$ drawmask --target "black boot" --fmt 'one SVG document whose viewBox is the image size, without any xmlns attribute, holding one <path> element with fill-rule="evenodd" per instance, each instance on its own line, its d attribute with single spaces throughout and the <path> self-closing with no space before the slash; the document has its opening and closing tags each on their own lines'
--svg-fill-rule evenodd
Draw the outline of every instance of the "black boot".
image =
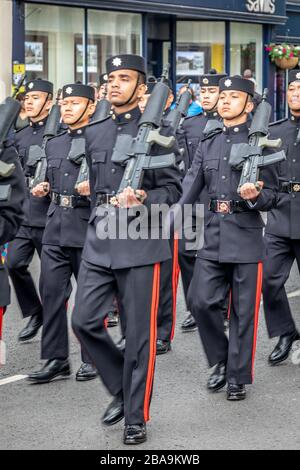
<svg viewBox="0 0 300 470">
<path fill-rule="evenodd" d="M 171 342 L 169 341 L 162 340 L 158 339 L 156 343 L 156 355 L 160 355 L 165 354 L 171 350 Z"/>
<path fill-rule="evenodd" d="M 207 385 L 208 390 L 212 392 L 215 392 L 223 388 L 226 384 L 226 367 L 227 363 L 224 361 L 220 361 L 215 367 L 213 371 L 208 380 Z"/>
<path fill-rule="evenodd" d="M 246 392 L 245 385 L 230 384 L 229 382 L 227 390 L 227 400 L 232 401 L 237 401 L 244 400 L 246 397 Z"/>
<path fill-rule="evenodd" d="M 113 400 L 108 407 L 105 412 L 102 418 L 102 423 L 107 426 L 109 426 L 113 425 L 117 423 L 124 418 L 124 405 L 123 394 L 121 391 Z"/>
<path fill-rule="evenodd" d="M 30 319 L 28 323 L 25 327 L 20 333 L 17 339 L 21 342 L 27 341 L 35 337 L 43 323 L 42 313 L 37 315 L 34 315 L 30 317 Z"/>
<path fill-rule="evenodd" d="M 41 384 L 49 382 L 55 378 L 60 377 L 67 377 L 71 375 L 71 370 L 70 365 L 68 359 L 52 359 L 47 361 L 41 370 L 29 374 L 27 380 L 32 383 L 41 383 Z"/>
<path fill-rule="evenodd" d="M 294 341 L 300 340 L 300 336 L 297 330 L 296 332 L 296 329 L 293 333 L 280 336 L 280 338 L 277 344 L 274 349 L 270 355 L 268 360 L 270 365 L 275 365 L 280 363 L 284 361 L 288 358 L 290 352 Z"/>
<path fill-rule="evenodd" d="M 147 439 L 146 425 L 144 424 L 139 424 L 135 425 L 125 425 L 123 442 L 127 445 L 135 445 L 140 444 L 146 441 Z"/>
<path fill-rule="evenodd" d="M 193 316 L 189 313 L 188 314 L 184 320 L 181 325 L 181 328 L 182 332 L 189 332 L 196 331 L 197 329 L 197 325 L 195 320 Z"/>
<path fill-rule="evenodd" d="M 95 379 L 98 375 L 97 370 L 92 364 L 88 363 L 82 363 L 76 374 L 76 380 L 79 381 L 87 381 Z"/>
</svg>

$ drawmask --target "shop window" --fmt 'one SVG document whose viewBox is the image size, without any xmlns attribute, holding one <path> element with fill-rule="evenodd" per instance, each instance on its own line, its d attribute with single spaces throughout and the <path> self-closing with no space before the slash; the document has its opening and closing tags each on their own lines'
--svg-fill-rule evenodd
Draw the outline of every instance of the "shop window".
<svg viewBox="0 0 300 470">
<path fill-rule="evenodd" d="M 29 80 L 37 78 L 48 79 L 54 83 L 56 90 L 69 82 L 74 82 L 75 78 L 75 71 L 77 67 L 76 79 L 83 81 L 83 56 L 81 50 L 81 56 L 76 56 L 76 44 L 82 42 L 84 27 L 84 9 L 73 8 L 40 4 L 25 4 L 25 56 L 26 72 Z"/>
<path fill-rule="evenodd" d="M 88 10 L 88 39 L 86 55 L 84 45 L 84 9 L 40 4 L 25 4 L 25 58 L 27 75 L 29 80 L 40 77 L 52 81 L 57 89 L 69 82 L 80 81 L 85 82 L 85 74 L 87 70 L 87 82 L 98 82 L 99 74 L 105 71 L 105 65 L 106 59 L 113 55 L 124 53 L 141 54 L 141 15 L 137 14 L 92 10 Z"/>
<path fill-rule="evenodd" d="M 187 78 L 191 78 L 195 84 L 199 81 L 199 76 L 205 73 L 208 73 L 211 68 L 215 68 L 219 72 L 223 72 L 225 67 L 224 61 L 225 59 L 225 22 L 185 21 L 179 21 L 177 24 L 177 31 L 176 66 L 177 82 L 184 82 Z"/>
<path fill-rule="evenodd" d="M 262 89 L 262 55 L 263 51 L 262 44 L 262 25 L 242 23 L 231 23 L 230 35 L 231 37 L 230 53 L 231 61 L 230 71 L 231 75 L 237 74 L 242 75 L 246 69 L 251 69 L 256 85 L 257 91 L 261 93 Z"/>
<path fill-rule="evenodd" d="M 88 82 L 97 82 L 99 74 L 105 72 L 105 63 L 108 58 L 114 55 L 125 53 L 141 54 L 141 38 L 142 36 L 141 15 L 137 14 L 114 12 L 105 11 L 89 10 L 88 15 Z"/>
</svg>

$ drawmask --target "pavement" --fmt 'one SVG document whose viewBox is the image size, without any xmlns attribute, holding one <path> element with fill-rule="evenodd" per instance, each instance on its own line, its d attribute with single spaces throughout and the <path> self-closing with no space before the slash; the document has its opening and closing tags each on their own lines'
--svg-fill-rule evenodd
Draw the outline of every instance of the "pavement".
<svg viewBox="0 0 300 470">
<path fill-rule="evenodd" d="M 280 366 L 269 367 L 266 359 L 277 341 L 268 339 L 263 314 L 261 308 L 254 385 L 248 387 L 247 400 L 236 403 L 226 401 L 225 389 L 216 394 L 210 394 L 205 390 L 209 371 L 197 332 L 182 334 L 179 327 L 185 315 L 185 308 L 181 286 L 178 297 L 176 334 L 171 353 L 157 358 L 153 397 L 151 409 L 151 420 L 148 425 L 148 442 L 136 447 L 140 450 L 185 450 L 238 449 L 300 449 L 300 353 L 298 364 L 290 358 Z M 84 383 L 76 383 L 75 374 L 80 365 L 80 353 L 77 341 L 70 328 L 70 357 L 73 373 L 70 379 L 59 380 L 43 385 L 29 385 L 25 378 L 15 379 L 41 367 L 40 354 L 40 335 L 25 344 L 18 344 L 17 335 L 26 322 L 22 319 L 14 296 L 13 302 L 5 316 L 4 337 L 7 347 L 7 364 L 0 369 L 0 449 L 29 449 L 112 450 L 127 451 L 128 447 L 122 444 L 123 422 L 107 429 L 101 425 L 101 416 L 111 399 L 99 379 Z M 298 272 L 294 266 L 287 285 L 291 304 L 297 324 L 300 330 L 300 285 Z M 40 263 L 35 259 L 32 268 L 33 275 L 37 278 Z M 114 340 L 120 337 L 118 327 L 111 330 Z M 69 304 L 69 317 L 72 310 L 74 295 Z"/>
</svg>

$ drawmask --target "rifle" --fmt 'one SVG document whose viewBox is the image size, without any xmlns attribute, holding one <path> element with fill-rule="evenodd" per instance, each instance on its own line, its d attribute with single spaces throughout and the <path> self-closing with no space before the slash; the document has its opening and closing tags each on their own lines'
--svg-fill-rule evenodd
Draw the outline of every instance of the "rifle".
<svg viewBox="0 0 300 470">
<path fill-rule="evenodd" d="M 175 137 L 171 136 L 167 137 L 160 134 L 160 128 L 164 110 L 166 105 L 169 94 L 169 87 L 162 82 L 166 78 L 169 68 L 165 68 L 162 76 L 155 86 L 146 106 L 145 110 L 138 123 L 138 132 L 135 138 L 129 135 L 119 135 L 116 142 L 112 157 L 112 162 L 126 165 L 124 173 L 118 192 L 121 193 L 126 187 L 130 187 L 135 190 L 140 189 L 142 182 L 145 170 L 150 170 L 166 168 L 171 166 L 175 166 L 175 153 L 157 156 L 151 156 L 150 152 L 154 143 L 160 146 L 168 149 L 172 147 L 175 141 Z"/>
<path fill-rule="evenodd" d="M 77 190 L 79 184 L 85 181 L 88 181 L 89 177 L 89 170 L 87 162 L 85 155 L 85 142 L 86 144 L 85 138 L 77 138 L 72 140 L 71 147 L 68 156 L 69 160 L 76 164 L 81 165 L 80 168 L 77 180 L 75 184 L 75 189 Z"/>
<path fill-rule="evenodd" d="M 193 80 L 189 79 L 186 86 L 186 90 L 178 97 L 176 103 L 176 107 L 170 111 L 168 115 L 164 119 L 173 129 L 174 133 L 181 128 L 182 124 L 188 113 L 191 98 L 190 87 L 192 81 Z"/>
<path fill-rule="evenodd" d="M 2 161 L 1 156 L 4 150 L 4 143 L 7 138 L 8 134 L 14 123 L 20 111 L 21 106 L 19 102 L 12 98 L 8 97 L 0 106 L 0 178 L 6 178 L 10 176 L 15 170 L 15 166 L 13 163 L 9 164 Z M 10 196 L 11 189 L 10 185 L 0 185 L 0 201 L 8 201 Z"/>
<path fill-rule="evenodd" d="M 258 183 L 259 175 L 259 169 L 266 166 L 285 160 L 286 156 L 284 151 L 282 151 L 267 155 L 262 155 L 264 148 L 280 148 L 282 144 L 281 139 L 271 140 L 268 139 L 269 131 L 269 123 L 272 110 L 271 106 L 267 101 L 268 90 L 265 88 L 262 101 L 258 106 L 252 121 L 248 136 L 249 136 L 248 144 L 244 143 L 232 145 L 229 161 L 230 166 L 238 170 L 242 170 L 241 176 L 237 192 L 239 193 L 242 186 L 246 183 L 253 183 L 259 191 L 260 188 Z"/>
<path fill-rule="evenodd" d="M 102 99 L 98 101 L 96 107 L 94 115 L 92 116 L 93 122 L 100 121 L 101 121 L 109 116 L 111 108 L 111 104 L 106 97 L 107 97 L 107 84 L 105 84 L 104 95 Z"/>
<path fill-rule="evenodd" d="M 12 98 L 16 98 L 27 77 L 26 73 L 21 76 L 19 81 L 17 83 L 14 89 L 14 91 L 12 95 Z"/>
<path fill-rule="evenodd" d="M 85 139 L 77 139 L 71 143 L 78 148 L 76 151 L 71 149 L 71 152 L 75 155 L 78 162 L 78 157 L 81 157 L 81 165 L 78 176 L 75 186 L 75 189 L 77 189 L 79 184 L 89 180 L 89 170 L 88 166 L 87 161 L 84 155 L 85 153 Z M 107 85 L 105 85 L 105 89 L 103 98 L 97 102 L 96 109 L 94 114 L 92 118 L 94 122 L 100 122 L 108 117 L 110 113 L 111 107 L 111 103 L 106 99 L 107 93 Z M 75 159 L 70 157 L 75 163 Z"/>
<path fill-rule="evenodd" d="M 30 180 L 30 190 L 40 183 L 45 182 L 46 178 L 47 166 L 47 160 L 45 151 L 46 145 L 49 139 L 57 135 L 59 131 L 60 127 L 61 116 L 60 111 L 60 107 L 58 103 L 60 96 L 61 90 L 59 90 L 56 97 L 56 103 L 52 107 L 48 117 L 43 136 L 43 141 L 41 147 L 37 145 L 30 146 L 27 164 L 30 167 L 36 167 L 34 177 Z"/>
</svg>

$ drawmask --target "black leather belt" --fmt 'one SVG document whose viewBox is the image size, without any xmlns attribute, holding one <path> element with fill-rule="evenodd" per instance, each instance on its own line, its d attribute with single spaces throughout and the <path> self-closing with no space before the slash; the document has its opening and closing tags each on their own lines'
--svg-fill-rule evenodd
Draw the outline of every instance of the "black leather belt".
<svg viewBox="0 0 300 470">
<path fill-rule="evenodd" d="M 96 205 L 97 207 L 101 205 L 107 205 L 111 204 L 110 200 L 112 199 L 110 198 L 116 197 L 116 193 L 98 193 L 96 199 Z"/>
<path fill-rule="evenodd" d="M 89 206 L 89 201 L 80 197 L 73 195 L 67 195 L 61 194 L 54 192 L 52 192 L 51 197 L 52 202 L 57 205 L 61 207 L 68 208 L 73 208 L 81 206 L 81 207 L 85 207 Z"/>
<path fill-rule="evenodd" d="M 222 200 L 210 199 L 208 207 L 209 211 L 217 213 L 228 214 L 236 213 L 241 212 L 251 212 L 251 210 L 247 204 L 246 201 L 242 201 L 228 200 L 229 201 Z"/>
<path fill-rule="evenodd" d="M 300 182 L 281 182 L 280 189 L 279 191 L 281 192 L 288 193 L 300 193 Z"/>
</svg>

